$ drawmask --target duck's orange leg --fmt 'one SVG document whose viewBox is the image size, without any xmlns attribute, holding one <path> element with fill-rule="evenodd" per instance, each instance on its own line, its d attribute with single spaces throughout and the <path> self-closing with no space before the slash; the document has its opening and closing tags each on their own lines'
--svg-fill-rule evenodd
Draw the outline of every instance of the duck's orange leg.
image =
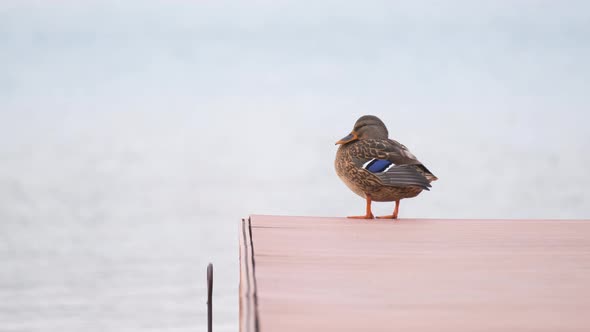
<svg viewBox="0 0 590 332">
<path fill-rule="evenodd" d="M 393 214 L 393 215 L 382 216 L 378 216 L 377 218 L 382 219 L 397 219 L 398 215 L 399 209 L 400 200 L 396 200 L 395 203 L 395 208 Z"/>
<path fill-rule="evenodd" d="M 348 216 L 348 218 L 357 219 L 373 219 L 374 217 L 371 210 L 371 205 L 372 201 L 370 196 L 368 195 L 366 195 L 366 214 L 363 216 Z"/>
</svg>

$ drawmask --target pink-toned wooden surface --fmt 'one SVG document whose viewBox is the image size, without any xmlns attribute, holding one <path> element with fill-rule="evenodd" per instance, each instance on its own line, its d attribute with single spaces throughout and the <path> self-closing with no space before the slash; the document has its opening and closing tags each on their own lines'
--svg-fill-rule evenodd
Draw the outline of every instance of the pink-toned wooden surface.
<svg viewBox="0 0 590 332">
<path fill-rule="evenodd" d="M 434 220 L 364 221 L 335 218 L 253 216 L 251 220 L 255 262 L 260 330 L 264 332 L 317 331 L 590 331 L 590 221 L 512 220 Z"/>
</svg>

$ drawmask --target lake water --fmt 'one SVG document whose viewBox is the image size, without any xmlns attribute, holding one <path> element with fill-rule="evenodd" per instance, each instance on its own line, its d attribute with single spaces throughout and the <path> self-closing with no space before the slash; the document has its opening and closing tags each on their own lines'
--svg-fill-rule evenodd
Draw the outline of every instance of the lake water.
<svg viewBox="0 0 590 332">
<path fill-rule="evenodd" d="M 583 2 L 530 5 L 505 0 L 485 5 L 462 1 L 431 4 L 394 5 L 384 1 L 368 2 L 359 7 L 334 1 L 309 4 L 292 1 L 234 4 L 224 1 L 86 2 L 83 6 L 70 0 L 44 4 L 31 1 L 5 1 L 0 6 L 0 331 L 203 331 L 206 325 L 205 270 L 208 262 L 215 263 L 215 331 L 236 331 L 238 310 L 238 220 L 250 214 L 341 216 L 362 213 L 365 204 L 342 184 L 333 171 L 334 142 L 347 134 L 360 114 L 378 114 L 388 126 L 392 137 L 406 144 L 440 179 L 429 192 L 401 203 L 401 218 L 589 218 L 590 121 L 588 82 L 590 75 L 590 8 Z M 393 204 L 376 204 L 377 214 L 389 214 Z"/>
</svg>

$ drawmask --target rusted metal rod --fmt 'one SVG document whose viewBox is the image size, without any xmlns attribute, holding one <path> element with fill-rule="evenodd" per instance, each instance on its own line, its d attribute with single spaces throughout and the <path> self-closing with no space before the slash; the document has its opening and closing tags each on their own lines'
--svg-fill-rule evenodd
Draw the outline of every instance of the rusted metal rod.
<svg viewBox="0 0 590 332">
<path fill-rule="evenodd" d="M 213 280 L 213 267 L 212 263 L 209 263 L 207 269 L 207 280 L 208 298 L 207 302 L 208 318 L 208 332 L 212 332 L 212 302 Z"/>
</svg>

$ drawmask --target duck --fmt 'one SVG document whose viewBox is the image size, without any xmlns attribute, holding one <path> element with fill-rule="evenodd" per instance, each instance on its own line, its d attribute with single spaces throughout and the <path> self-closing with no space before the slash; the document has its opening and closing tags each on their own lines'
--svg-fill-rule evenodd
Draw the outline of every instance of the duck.
<svg viewBox="0 0 590 332">
<path fill-rule="evenodd" d="M 336 153 L 335 164 L 335 169 L 338 176 L 349 189 L 366 200 L 366 210 L 365 215 L 347 217 L 357 219 L 375 219 L 371 209 L 372 202 L 395 202 L 395 208 L 391 215 L 376 217 L 387 219 L 398 219 L 400 200 L 417 196 L 424 190 L 430 190 L 432 182 L 438 179 L 429 169 L 412 154 L 406 146 L 390 138 L 387 128 L 381 119 L 372 115 L 363 115 L 356 121 L 352 130 L 349 134 L 336 142 L 339 146 Z"/>
</svg>

